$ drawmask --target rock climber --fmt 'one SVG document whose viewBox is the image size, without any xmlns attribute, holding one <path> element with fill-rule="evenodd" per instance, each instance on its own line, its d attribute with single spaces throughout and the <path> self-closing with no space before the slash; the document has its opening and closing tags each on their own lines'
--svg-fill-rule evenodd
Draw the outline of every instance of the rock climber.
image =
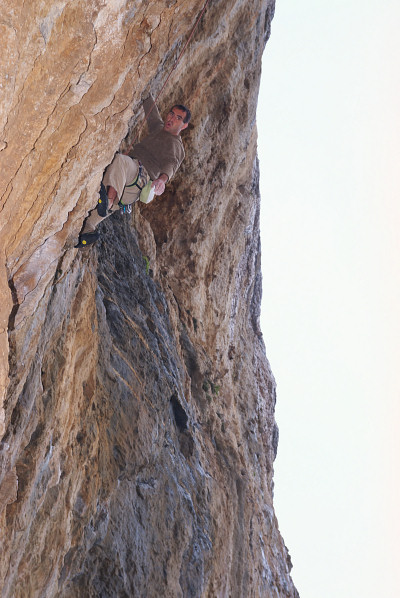
<svg viewBox="0 0 400 598">
<path fill-rule="evenodd" d="M 178 170 L 185 156 L 184 148 L 180 135 L 181 131 L 187 128 L 191 115 L 190 110 L 183 105 L 179 104 L 173 106 L 163 121 L 151 95 L 142 103 L 145 114 L 150 113 L 148 117 L 148 124 L 149 134 L 141 141 L 135 144 L 128 154 L 117 153 L 112 162 L 105 171 L 100 190 L 100 195 L 97 205 L 89 214 L 85 221 L 76 248 L 83 248 L 95 242 L 100 237 L 97 228 L 99 223 L 114 212 L 121 209 L 130 212 L 132 204 L 139 199 L 144 203 L 149 203 L 155 195 L 160 195 L 164 192 L 166 184 Z"/>
</svg>

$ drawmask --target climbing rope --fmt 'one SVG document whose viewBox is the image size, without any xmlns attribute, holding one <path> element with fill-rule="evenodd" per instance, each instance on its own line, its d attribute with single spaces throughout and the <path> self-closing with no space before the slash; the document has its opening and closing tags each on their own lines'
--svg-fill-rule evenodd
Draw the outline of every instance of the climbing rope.
<svg viewBox="0 0 400 598">
<path fill-rule="evenodd" d="M 146 114 L 140 126 L 136 135 L 128 149 L 123 153 L 129 153 L 136 141 L 143 126 L 145 122 L 148 118 L 152 111 L 157 101 L 167 84 L 173 72 L 177 67 L 199 24 L 202 17 L 210 1 L 211 0 L 206 0 L 202 10 L 197 19 L 183 48 L 170 71 L 163 85 L 158 93 L 149 110 Z"/>
</svg>

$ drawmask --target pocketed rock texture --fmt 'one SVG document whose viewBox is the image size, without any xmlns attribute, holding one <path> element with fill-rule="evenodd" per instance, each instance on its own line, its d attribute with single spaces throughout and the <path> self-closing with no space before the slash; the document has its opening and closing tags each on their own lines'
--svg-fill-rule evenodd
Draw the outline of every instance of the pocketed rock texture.
<svg viewBox="0 0 400 598">
<path fill-rule="evenodd" d="M 181 61 L 158 100 L 163 113 L 175 102 L 190 105 L 194 119 L 182 136 L 188 157 L 162 197 L 147 206 L 136 205 L 131 216 L 115 214 L 101 225 L 102 237 L 95 247 L 81 251 L 73 249 L 86 214 L 96 203 L 102 174 L 115 152 L 128 147 L 142 123 L 141 99 L 160 90 L 203 7 L 204 1 L 66 0 L 3 0 L 1 5 L 0 106 L 0 319 L 0 578 L 2 598 L 297 597 L 290 575 L 291 564 L 273 509 L 273 466 L 279 434 L 274 420 L 275 388 L 258 323 L 261 292 L 258 177 L 255 122 L 261 58 L 274 10 L 274 0 L 211 0 Z"/>
</svg>

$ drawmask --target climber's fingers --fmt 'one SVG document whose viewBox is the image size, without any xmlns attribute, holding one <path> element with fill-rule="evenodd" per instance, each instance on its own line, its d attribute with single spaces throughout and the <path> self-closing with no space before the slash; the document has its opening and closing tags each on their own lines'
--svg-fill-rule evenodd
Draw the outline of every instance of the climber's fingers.
<svg viewBox="0 0 400 598">
<path fill-rule="evenodd" d="M 165 188 L 165 182 L 161 179 L 160 178 L 153 181 L 152 186 L 154 189 L 155 195 L 160 195 L 164 192 Z"/>
</svg>

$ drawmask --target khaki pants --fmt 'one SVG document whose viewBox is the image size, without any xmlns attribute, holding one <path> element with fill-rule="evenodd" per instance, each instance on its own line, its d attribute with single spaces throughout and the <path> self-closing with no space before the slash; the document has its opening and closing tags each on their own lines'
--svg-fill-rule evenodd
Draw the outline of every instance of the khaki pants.
<svg viewBox="0 0 400 598">
<path fill-rule="evenodd" d="M 117 192 L 117 198 L 114 202 L 110 212 L 104 217 L 99 216 L 96 207 L 91 211 L 84 224 L 83 233 L 94 232 L 99 223 L 114 212 L 120 209 L 118 202 L 121 201 L 125 206 L 138 201 L 141 189 L 135 185 L 130 187 L 135 180 L 139 171 L 139 164 L 137 160 L 122 154 L 116 154 L 112 162 L 106 169 L 103 179 L 103 183 L 106 188 L 112 186 Z M 141 188 L 150 181 L 150 177 L 142 165 L 142 174 L 138 182 Z"/>
</svg>

